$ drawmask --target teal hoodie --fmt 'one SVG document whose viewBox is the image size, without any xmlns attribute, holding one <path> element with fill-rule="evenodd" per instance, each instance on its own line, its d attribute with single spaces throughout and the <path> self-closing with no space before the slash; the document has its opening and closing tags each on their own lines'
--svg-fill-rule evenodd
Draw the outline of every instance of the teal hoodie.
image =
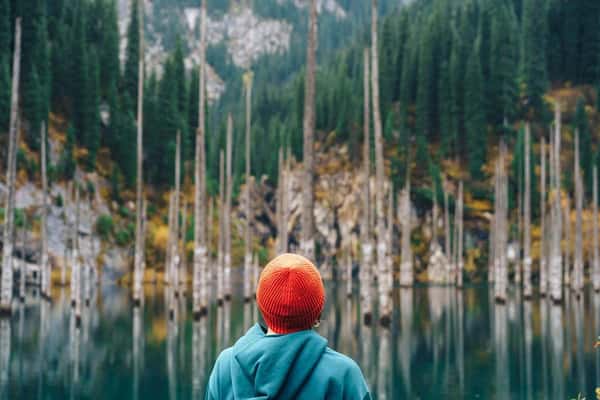
<svg viewBox="0 0 600 400">
<path fill-rule="evenodd" d="M 302 399 L 317 400 L 325 399 L 354 400 L 370 400 L 371 396 L 359 367 L 353 360 L 329 348 L 325 339 L 312 330 L 307 330 L 285 335 L 266 335 L 262 327 L 256 324 L 230 348 L 223 351 L 217 359 L 209 380 L 206 397 L 209 400 L 247 400 L 272 399 L 285 400 Z"/>
</svg>

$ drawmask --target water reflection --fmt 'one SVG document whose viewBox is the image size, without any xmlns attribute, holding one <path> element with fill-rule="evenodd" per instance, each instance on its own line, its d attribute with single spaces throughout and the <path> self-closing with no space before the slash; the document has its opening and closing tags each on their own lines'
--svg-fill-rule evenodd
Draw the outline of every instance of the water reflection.
<svg viewBox="0 0 600 400">
<path fill-rule="evenodd" d="M 564 399 L 574 397 L 580 392 L 594 399 L 594 389 L 600 382 L 600 355 L 593 348 L 593 342 L 600 332 L 600 294 L 589 293 L 580 300 L 570 299 L 568 304 L 554 305 L 545 299 L 522 301 L 518 292 L 512 292 L 505 304 L 495 304 L 487 287 L 473 287 L 460 290 L 447 287 L 398 288 L 394 298 L 396 311 L 390 329 L 363 323 L 358 291 L 347 299 L 345 283 L 328 286 L 328 302 L 319 331 L 334 349 L 344 352 L 358 362 L 378 399 L 412 398 L 429 399 L 449 398 L 542 399 Z M 77 326 L 67 290 L 57 288 L 51 303 L 29 293 L 23 305 L 15 303 L 15 313 L 11 319 L 0 320 L 0 399 L 111 399 L 116 398 L 147 399 L 202 399 L 210 370 L 217 355 L 258 319 L 255 301 L 243 303 L 238 296 L 220 306 L 212 305 L 208 317 L 192 322 L 191 299 L 181 296 L 172 304 L 169 294 L 163 297 L 164 286 L 146 288 L 142 307 L 133 308 L 127 291 L 116 287 L 94 290 L 90 307 L 82 307 L 81 326 Z"/>
</svg>

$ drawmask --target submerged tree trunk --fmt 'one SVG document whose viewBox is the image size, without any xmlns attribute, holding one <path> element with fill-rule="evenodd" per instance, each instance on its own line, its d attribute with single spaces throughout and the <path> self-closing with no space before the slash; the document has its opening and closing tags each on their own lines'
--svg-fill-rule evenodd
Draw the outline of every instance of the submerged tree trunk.
<svg viewBox="0 0 600 400">
<path fill-rule="evenodd" d="M 251 229 L 252 215 L 251 198 L 252 188 L 251 165 L 251 153 L 250 149 L 251 131 L 251 102 L 252 96 L 253 74 L 249 72 L 244 75 L 244 83 L 246 95 L 246 161 L 245 159 L 246 177 L 245 208 L 246 220 L 245 232 L 244 277 L 244 295 L 245 301 L 249 301 L 251 296 L 252 262 L 252 242 Z"/>
<path fill-rule="evenodd" d="M 457 277 L 456 278 L 456 285 L 461 289 L 463 285 L 464 261 L 463 242 L 464 235 L 463 228 L 464 221 L 463 214 L 463 201 L 463 183 L 462 180 L 459 184 L 458 200 L 456 207 L 456 244 L 457 242 L 456 249 L 457 248 L 455 261 Z"/>
<path fill-rule="evenodd" d="M 531 186 L 530 177 L 531 179 L 530 163 L 530 127 L 528 123 L 525 132 L 525 147 L 524 186 L 524 201 L 523 208 L 524 214 L 523 219 L 524 221 L 523 226 L 524 230 L 523 235 L 523 279 L 524 295 L 525 299 L 530 299 L 533 293 L 531 283 L 531 267 L 532 263 L 531 254 Z"/>
<path fill-rule="evenodd" d="M 373 251 L 370 212 L 371 208 L 370 201 L 370 97 L 370 50 L 365 48 L 363 54 L 364 72 L 363 89 L 364 101 L 363 130 L 364 134 L 363 155 L 363 170 L 364 182 L 362 194 L 362 216 L 360 232 L 362 256 L 359 275 L 361 296 L 361 309 L 365 322 L 369 322 L 372 317 L 371 283 L 372 255 Z"/>
<path fill-rule="evenodd" d="M 74 310 L 76 327 L 79 327 L 81 322 L 81 267 L 79 251 L 79 234 L 80 212 L 80 190 L 79 183 L 76 181 L 74 185 L 75 195 L 75 220 L 72 232 L 72 255 L 73 261 L 71 267 L 71 303 Z"/>
<path fill-rule="evenodd" d="M 317 7 L 316 0 L 311 0 L 310 3 L 307 56 L 303 126 L 303 131 L 304 141 L 303 146 L 304 170 L 302 208 L 302 227 L 301 250 L 307 258 L 314 260 L 315 256 L 314 237 L 314 143 L 315 117 L 315 97 L 316 75 L 317 19 Z"/>
<path fill-rule="evenodd" d="M 496 213 L 494 221 L 495 231 L 495 242 L 496 242 L 494 254 L 496 258 L 495 265 L 495 284 L 494 289 L 496 302 L 502 303 L 506 302 L 506 296 L 508 281 L 508 273 L 506 255 L 506 249 L 508 229 L 507 222 L 507 198 L 508 194 L 507 187 L 507 177 L 505 171 L 505 165 L 506 147 L 503 141 L 500 145 L 500 156 L 497 162 L 496 171 L 496 194 L 495 198 L 496 206 Z"/>
<path fill-rule="evenodd" d="M 572 287 L 578 297 L 580 296 L 583 289 L 584 270 L 583 249 L 583 223 L 582 219 L 583 205 L 583 188 L 580 165 L 579 142 L 579 131 L 576 129 L 575 136 L 575 169 L 574 173 L 575 185 L 575 198 L 576 216 L 575 239 L 575 252 L 573 274 Z"/>
<path fill-rule="evenodd" d="M 17 18 L 15 22 L 15 31 L 13 65 L 13 70 L 11 93 L 11 107 L 9 127 L 9 142 L 6 185 L 7 189 L 3 238 L 2 279 L 0 283 L 0 314 L 12 314 L 12 308 L 13 274 L 12 259 L 14 232 L 14 212 L 16 172 L 17 156 L 16 156 L 19 137 L 18 115 L 19 111 L 19 95 L 21 44 L 21 19 Z"/>
<path fill-rule="evenodd" d="M 444 184 L 443 192 L 444 200 L 444 252 L 446 260 L 445 270 L 443 272 L 444 277 L 442 282 L 448 283 L 449 281 L 451 258 L 451 233 L 449 207 L 448 191 L 447 190 L 446 184 Z"/>
<path fill-rule="evenodd" d="M 41 262 L 40 266 L 42 287 L 41 288 L 42 295 L 50 299 L 51 291 L 51 267 L 48 261 L 48 249 L 47 226 L 48 189 L 47 175 L 46 132 L 45 122 L 42 122 L 41 131 L 41 155 L 40 159 L 42 180 L 42 198 L 41 221 L 41 229 L 40 233 L 41 237 Z"/>
<path fill-rule="evenodd" d="M 231 233 L 232 235 L 231 226 L 232 189 L 233 184 L 232 179 L 232 155 L 233 121 L 231 114 L 229 113 L 227 123 L 226 159 L 226 169 L 225 173 L 226 183 L 226 192 L 225 213 L 224 217 L 225 225 L 224 236 L 225 243 L 224 262 L 225 266 L 224 271 L 224 297 L 226 301 L 231 300 Z"/>
<path fill-rule="evenodd" d="M 379 83 L 378 32 L 378 0 L 371 0 L 372 21 L 371 30 L 372 73 L 373 113 L 375 137 L 376 175 L 377 185 L 378 189 L 376 193 L 377 227 L 377 252 L 379 295 L 380 317 L 381 323 L 386 325 L 390 322 L 392 309 L 391 297 L 392 281 L 391 271 L 386 261 L 385 227 L 384 204 L 384 162 L 382 128 L 380 108 Z"/>
<path fill-rule="evenodd" d="M 565 200 L 565 205 L 563 210 L 564 226 L 565 226 L 564 233 L 565 246 L 564 247 L 564 269 L 563 282 L 565 289 L 569 289 L 571 284 L 571 267 L 570 263 L 571 259 L 571 233 L 572 235 L 571 226 L 571 207 L 570 198 L 568 193 Z"/>
<path fill-rule="evenodd" d="M 544 137 L 542 137 L 540 147 L 540 159 L 541 163 L 540 174 L 540 235 L 541 236 L 540 243 L 540 295 L 545 296 L 547 291 L 547 256 L 546 251 L 547 251 L 546 228 L 546 146 Z"/>
<path fill-rule="evenodd" d="M 408 287 L 412 286 L 414 281 L 413 272 L 413 263 L 411 247 L 411 212 L 410 195 L 411 187 L 410 180 L 407 180 L 406 186 L 402 193 L 402 231 L 401 258 L 400 281 L 400 285 L 404 287 Z"/>
<path fill-rule="evenodd" d="M 194 317 L 198 318 L 206 314 L 209 294 L 209 273 L 207 260 L 206 221 L 206 196 L 205 125 L 205 114 L 206 70 L 205 66 L 206 38 L 206 0 L 202 0 L 201 9 L 199 77 L 199 108 L 198 112 L 199 118 L 196 134 L 195 158 L 194 218 L 194 244 L 193 277 L 193 309 Z"/>
<path fill-rule="evenodd" d="M 561 225 L 562 216 L 560 200 L 560 149 L 561 127 L 561 117 L 560 104 L 555 104 L 555 117 L 553 137 L 551 149 L 551 157 L 552 161 L 550 166 L 551 172 L 552 225 L 551 245 L 550 249 L 551 253 L 548 278 L 549 287 L 551 299 L 555 304 L 562 302 L 562 271 L 561 248 L 560 244 L 561 240 Z"/>
<path fill-rule="evenodd" d="M 136 232 L 135 245 L 133 291 L 134 306 L 141 304 L 143 271 L 142 270 L 142 254 L 144 250 L 142 247 L 142 209 L 143 187 L 143 108 L 144 102 L 143 98 L 144 92 L 144 8 L 142 0 L 137 0 L 136 5 L 138 9 L 139 21 L 139 35 L 140 39 L 139 50 L 138 79 L 137 120 L 137 167 L 136 190 Z"/>
<path fill-rule="evenodd" d="M 593 171 L 593 256 L 592 277 L 592 281 L 593 287 L 596 292 L 600 292 L 600 262 L 598 236 L 598 179 L 597 166 L 594 166 Z"/>
<path fill-rule="evenodd" d="M 221 304 L 224 297 L 224 260 L 225 236 L 224 232 L 225 226 L 224 222 L 225 206 L 225 195 L 224 160 L 224 153 L 222 149 L 220 152 L 219 165 L 219 190 L 220 194 L 219 205 L 219 228 L 218 243 L 217 266 L 217 302 Z"/>
</svg>

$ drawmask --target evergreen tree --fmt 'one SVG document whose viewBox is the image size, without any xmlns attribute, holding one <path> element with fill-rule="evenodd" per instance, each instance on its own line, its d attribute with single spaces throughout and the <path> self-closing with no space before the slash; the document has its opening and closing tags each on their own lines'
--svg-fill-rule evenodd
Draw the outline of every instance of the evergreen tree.
<svg viewBox="0 0 600 400">
<path fill-rule="evenodd" d="M 431 135 L 433 126 L 432 121 L 434 117 L 433 105 L 435 97 L 436 85 L 433 67 L 433 33 L 432 35 L 433 24 L 430 22 L 425 26 L 421 36 L 419 55 L 419 65 L 416 114 L 417 122 L 417 134 L 427 137 Z"/>
<path fill-rule="evenodd" d="M 71 69 L 70 73 L 71 83 L 71 89 L 70 93 L 72 102 L 72 119 L 78 143 L 86 145 L 87 141 L 86 137 L 88 125 L 88 114 L 86 108 L 87 89 L 89 85 L 89 79 L 88 74 L 89 70 L 86 37 L 86 18 L 83 6 L 77 11 L 73 33 L 71 56 Z"/>
<path fill-rule="evenodd" d="M 0 60 L 4 61 L 9 60 L 12 53 L 10 43 L 11 45 L 11 36 L 12 32 L 10 16 L 11 16 L 10 4 L 10 0 L 0 0 Z"/>
<path fill-rule="evenodd" d="M 123 89 L 132 101 L 132 110 L 136 110 L 137 104 L 137 96 L 139 73 L 138 67 L 140 52 L 139 19 L 139 11 L 137 6 L 138 2 L 135 0 L 131 0 L 130 7 L 131 12 L 127 35 L 127 44 L 123 80 Z"/>
<path fill-rule="evenodd" d="M 62 164 L 63 177 L 65 180 L 69 180 L 73 179 L 75 172 L 76 167 L 75 154 L 74 150 L 75 148 L 75 131 L 73 126 L 69 125 L 67 130 L 66 141 L 64 146 L 61 164 Z"/>
<path fill-rule="evenodd" d="M 448 61 L 444 61 L 441 67 L 440 78 L 438 86 L 439 90 L 438 98 L 439 104 L 438 108 L 440 121 L 440 136 L 442 156 L 446 156 L 450 155 L 452 151 L 452 147 L 454 143 L 453 138 L 452 115 L 452 95 L 450 73 Z"/>
<path fill-rule="evenodd" d="M 95 167 L 97 153 L 100 145 L 100 125 L 99 104 L 100 96 L 99 67 L 96 52 L 92 51 L 90 55 L 90 61 L 88 64 L 88 70 L 86 82 L 85 105 L 85 141 L 84 146 L 88 149 L 87 165 L 91 172 Z"/>
<path fill-rule="evenodd" d="M 481 68 L 480 53 L 480 40 L 478 39 L 475 44 L 473 51 L 468 61 L 466 73 L 464 98 L 465 110 L 465 123 L 468 152 L 469 171 L 474 179 L 482 179 L 482 174 L 481 168 L 485 162 L 487 142 L 487 137 L 485 117 L 485 110 L 481 106 L 484 100 L 483 77 Z"/>
<path fill-rule="evenodd" d="M 101 46 L 98 47 L 100 53 L 99 56 L 101 66 L 100 73 L 100 80 L 103 84 L 105 89 L 104 94 L 108 96 L 107 89 L 113 84 L 118 82 L 120 75 L 119 46 L 119 34 L 117 4 L 114 0 L 108 0 L 103 2 L 105 10 L 103 17 L 102 29 L 101 31 L 103 36 Z"/>
<path fill-rule="evenodd" d="M 544 116 L 545 112 L 543 97 L 548 86 L 546 64 L 547 4 L 546 0 L 524 0 L 523 5 L 522 30 L 521 77 L 524 88 L 524 105 L 526 116 L 529 120 L 538 120 Z"/>
</svg>

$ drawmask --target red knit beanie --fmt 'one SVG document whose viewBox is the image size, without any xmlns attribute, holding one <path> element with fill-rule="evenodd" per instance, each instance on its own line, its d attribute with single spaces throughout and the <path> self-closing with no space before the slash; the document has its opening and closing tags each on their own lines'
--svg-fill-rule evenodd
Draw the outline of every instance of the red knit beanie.
<svg viewBox="0 0 600 400">
<path fill-rule="evenodd" d="M 285 334 L 310 329 L 318 319 L 323 309 L 325 300 L 325 292 L 320 274 L 314 264 L 304 257 L 293 254 L 283 254 L 270 261 L 260 275 L 257 291 L 257 303 L 266 323 L 271 330 L 279 334 Z"/>
</svg>

